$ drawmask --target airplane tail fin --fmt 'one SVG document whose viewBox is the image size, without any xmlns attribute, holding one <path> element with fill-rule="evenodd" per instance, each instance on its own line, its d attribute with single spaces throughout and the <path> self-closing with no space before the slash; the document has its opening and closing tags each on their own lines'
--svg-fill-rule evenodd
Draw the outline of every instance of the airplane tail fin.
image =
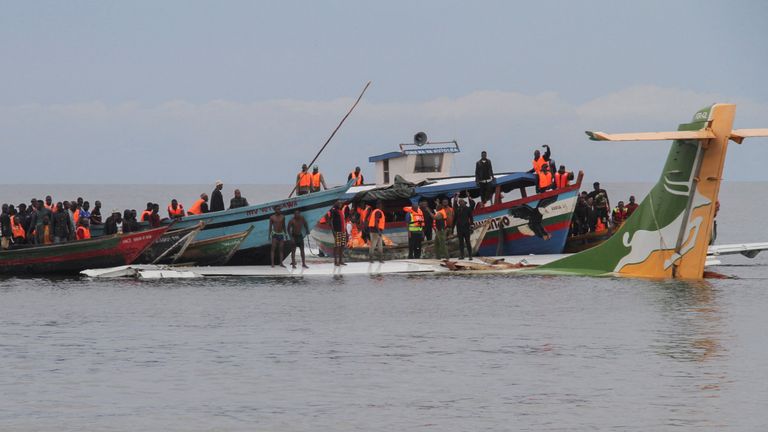
<svg viewBox="0 0 768 432">
<path fill-rule="evenodd" d="M 768 136 L 768 129 L 732 130 L 736 106 L 732 104 L 715 104 L 696 112 L 691 123 L 681 124 L 676 132 L 625 134 L 612 135 L 599 132 L 587 132 L 591 139 L 616 141 L 673 140 L 668 156 L 659 180 L 636 210 L 613 236 L 598 246 L 539 267 L 536 272 L 587 274 L 591 275 L 612 274 L 636 277 L 702 279 L 729 139 L 739 142 L 746 136 Z"/>
</svg>

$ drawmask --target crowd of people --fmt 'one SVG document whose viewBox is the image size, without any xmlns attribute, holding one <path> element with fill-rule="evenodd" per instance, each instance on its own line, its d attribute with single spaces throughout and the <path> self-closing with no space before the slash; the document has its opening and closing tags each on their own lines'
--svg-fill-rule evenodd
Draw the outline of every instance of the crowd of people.
<svg viewBox="0 0 768 432">
<path fill-rule="evenodd" d="M 634 196 L 630 196 L 626 205 L 623 201 L 619 201 L 615 207 L 611 208 L 610 202 L 607 191 L 601 187 L 598 181 L 593 184 L 593 190 L 589 192 L 582 191 L 577 200 L 572 219 L 570 234 L 573 236 L 586 234 L 592 232 L 603 232 L 609 229 L 621 226 L 624 222 L 638 207 Z"/>
<path fill-rule="evenodd" d="M 32 245 L 44 245 L 90 239 L 92 226 L 101 226 L 105 235 L 128 233 L 139 231 L 143 221 L 151 227 L 159 227 L 165 217 L 160 212 L 160 204 L 149 202 L 140 214 L 134 209 L 114 210 L 104 219 L 102 213 L 102 203 L 96 200 L 93 207 L 81 197 L 70 201 L 54 201 L 50 195 L 43 199 L 32 198 L 29 204 L 2 204 L 2 211 L 0 215 L 0 247 L 4 250 Z M 223 185 L 222 181 L 217 181 L 209 200 L 208 194 L 203 193 L 186 212 L 182 204 L 175 199 L 167 206 L 168 218 L 173 219 L 185 216 L 225 210 L 222 193 Z M 247 199 L 236 189 L 230 201 L 229 209 L 249 206 Z"/>
<path fill-rule="evenodd" d="M 304 195 L 317 192 L 328 189 L 324 176 L 319 170 L 317 165 L 313 166 L 312 172 L 310 172 L 307 164 L 303 164 L 301 170 L 297 175 L 294 189 L 297 193 L 297 195 Z M 361 168 L 359 166 L 350 172 L 347 178 L 348 182 L 351 181 L 353 186 L 359 186 L 364 184 L 364 178 L 361 172 Z"/>
</svg>

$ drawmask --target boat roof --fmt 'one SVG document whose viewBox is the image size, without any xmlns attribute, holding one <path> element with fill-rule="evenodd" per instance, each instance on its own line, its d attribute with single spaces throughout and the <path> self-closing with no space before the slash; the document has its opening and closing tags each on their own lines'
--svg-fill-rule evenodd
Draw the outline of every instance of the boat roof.
<svg viewBox="0 0 768 432">
<path fill-rule="evenodd" d="M 478 187 L 474 176 L 456 176 L 431 179 L 417 185 L 414 190 L 415 195 L 427 197 L 436 197 L 458 191 L 474 189 Z M 501 186 L 506 190 L 532 186 L 536 185 L 536 177 L 534 173 L 520 172 L 511 172 L 505 173 L 495 174 L 496 184 Z M 369 191 L 381 187 L 376 185 L 363 185 L 349 188 L 346 195 L 351 197 L 361 192 Z"/>
</svg>

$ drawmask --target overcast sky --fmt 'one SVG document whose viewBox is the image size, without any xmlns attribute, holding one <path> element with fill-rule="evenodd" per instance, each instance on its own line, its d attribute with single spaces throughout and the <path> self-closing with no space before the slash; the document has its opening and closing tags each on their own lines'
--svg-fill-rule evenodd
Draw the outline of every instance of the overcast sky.
<svg viewBox="0 0 768 432">
<path fill-rule="evenodd" d="M 668 143 L 591 143 L 582 132 L 587 129 L 615 132 L 673 130 L 701 107 L 717 101 L 738 103 L 736 127 L 768 127 L 768 1 L 582 1 L 578 2 L 356 1 L 133 1 L 117 2 L 83 1 L 2 1 L 0 19 L 0 139 L 4 153 L 0 183 L 210 183 L 221 177 L 228 183 L 289 183 L 326 139 L 368 79 L 374 82 L 363 100 L 318 162 L 329 181 L 339 183 L 356 164 L 371 172 L 367 156 L 390 151 L 422 129 L 434 140 L 457 139 L 462 149 L 455 174 L 471 172 L 481 150 L 488 150 L 496 170 L 528 170 L 532 149 L 550 143 L 558 163 L 585 170 L 588 180 L 656 180 L 667 154 Z M 768 180 L 768 139 L 753 139 L 731 147 L 725 169 L 727 180 Z"/>
</svg>

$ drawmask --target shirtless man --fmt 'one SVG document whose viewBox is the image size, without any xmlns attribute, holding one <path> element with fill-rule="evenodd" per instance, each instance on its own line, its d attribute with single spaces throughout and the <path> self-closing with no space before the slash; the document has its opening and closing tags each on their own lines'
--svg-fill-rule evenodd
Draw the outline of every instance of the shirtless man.
<svg viewBox="0 0 768 432">
<path fill-rule="evenodd" d="M 295 251 L 297 247 L 300 249 L 300 254 L 303 268 L 309 268 L 305 263 L 304 236 L 305 234 L 309 234 L 308 224 L 299 210 L 296 210 L 292 219 L 288 224 L 287 231 L 294 244 L 293 243 L 291 254 L 292 262 L 291 264 L 292 268 L 296 268 Z"/>
<path fill-rule="evenodd" d="M 284 244 L 286 239 L 285 224 L 285 216 L 282 214 L 279 206 L 274 206 L 274 213 L 269 220 L 269 239 L 271 239 L 271 252 L 270 256 L 271 262 L 271 266 L 274 267 L 275 248 L 279 246 L 279 252 L 280 256 L 279 265 L 283 266 L 282 262 L 284 258 Z"/>
</svg>

